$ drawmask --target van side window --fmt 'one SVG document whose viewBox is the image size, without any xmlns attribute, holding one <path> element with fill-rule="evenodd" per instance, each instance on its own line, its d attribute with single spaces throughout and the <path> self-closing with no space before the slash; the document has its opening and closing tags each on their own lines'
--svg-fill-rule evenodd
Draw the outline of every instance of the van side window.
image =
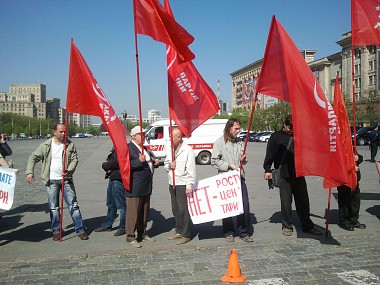
<svg viewBox="0 0 380 285">
<path fill-rule="evenodd" d="M 163 137 L 163 127 L 157 127 L 154 132 L 155 134 L 155 139 L 162 139 Z"/>
</svg>

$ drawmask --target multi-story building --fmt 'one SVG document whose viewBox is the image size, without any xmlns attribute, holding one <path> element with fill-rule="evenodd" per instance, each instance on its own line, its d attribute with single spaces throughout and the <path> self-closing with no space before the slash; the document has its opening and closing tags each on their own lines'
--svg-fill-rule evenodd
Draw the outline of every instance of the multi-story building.
<svg viewBox="0 0 380 285">
<path fill-rule="evenodd" d="M 152 109 L 150 110 L 148 110 L 148 121 L 149 123 L 153 123 L 157 121 L 162 119 L 161 115 L 161 111 L 160 110 Z"/>
<path fill-rule="evenodd" d="M 76 126 L 84 128 L 88 127 L 92 125 L 92 116 L 90 115 L 81 114 L 73 113 L 69 113 L 68 119 L 69 123 L 74 123 Z"/>
<path fill-rule="evenodd" d="M 318 80 L 321 87 L 329 101 L 332 102 L 336 75 L 338 73 L 343 95 L 346 101 L 351 102 L 353 101 L 351 81 L 352 81 L 351 31 L 342 35 L 342 39 L 336 43 L 341 46 L 342 51 L 314 61 L 315 50 L 302 50 L 300 51 L 308 64 L 314 75 Z M 375 46 L 366 46 L 362 47 L 355 47 L 354 52 L 354 70 L 355 92 L 356 103 L 363 106 L 370 101 L 375 102 L 376 110 L 380 111 L 379 96 L 380 80 L 379 82 L 380 63 L 379 65 L 380 50 Z M 232 108 L 248 108 L 251 106 L 254 80 L 259 75 L 262 64 L 262 58 L 230 74 L 232 78 Z M 277 99 L 266 96 L 258 95 L 258 107 L 266 108 L 278 102 Z"/>
</svg>

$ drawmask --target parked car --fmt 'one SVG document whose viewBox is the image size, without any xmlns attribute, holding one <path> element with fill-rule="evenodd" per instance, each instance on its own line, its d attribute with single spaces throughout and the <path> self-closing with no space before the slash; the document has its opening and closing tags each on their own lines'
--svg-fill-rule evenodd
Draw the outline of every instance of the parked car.
<svg viewBox="0 0 380 285">
<path fill-rule="evenodd" d="M 260 133 L 256 133 L 253 137 L 253 141 L 256 142 L 260 142 L 260 137 L 268 132 L 258 132 Z"/>
<path fill-rule="evenodd" d="M 356 143 L 358 146 L 362 146 L 368 144 L 369 144 L 369 132 L 371 132 L 372 131 L 374 127 L 372 126 L 366 126 L 368 127 L 363 127 L 357 130 L 356 135 Z M 354 140 L 354 134 L 352 134 L 352 140 Z"/>
<path fill-rule="evenodd" d="M 269 139 L 273 133 L 274 132 L 269 132 L 265 134 L 263 134 L 263 135 L 259 137 L 259 141 L 262 142 L 268 142 Z"/>
<path fill-rule="evenodd" d="M 236 136 L 242 139 L 243 140 L 245 140 L 247 132 L 248 131 L 242 131 Z M 252 142 L 253 140 L 253 136 L 257 133 L 253 131 L 250 131 L 249 137 L 249 141 Z"/>
</svg>

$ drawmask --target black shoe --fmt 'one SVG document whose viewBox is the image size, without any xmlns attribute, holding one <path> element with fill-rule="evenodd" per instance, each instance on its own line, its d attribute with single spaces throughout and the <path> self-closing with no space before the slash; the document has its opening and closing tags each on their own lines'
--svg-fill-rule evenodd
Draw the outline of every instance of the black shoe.
<svg viewBox="0 0 380 285">
<path fill-rule="evenodd" d="M 111 230 L 111 228 L 97 227 L 99 228 L 95 228 L 94 231 L 95 232 L 110 232 Z"/>
<path fill-rule="evenodd" d="M 120 236 L 125 234 L 125 230 L 120 230 L 120 229 L 114 233 L 114 236 Z"/>
<path fill-rule="evenodd" d="M 357 223 L 353 223 L 352 226 L 355 228 L 362 229 L 366 229 L 366 225 L 364 224 L 359 223 L 361 222 L 355 222 Z"/>
<path fill-rule="evenodd" d="M 354 227 L 352 225 L 348 224 L 340 224 L 339 226 L 343 229 L 347 230 L 348 231 L 354 231 Z"/>
</svg>

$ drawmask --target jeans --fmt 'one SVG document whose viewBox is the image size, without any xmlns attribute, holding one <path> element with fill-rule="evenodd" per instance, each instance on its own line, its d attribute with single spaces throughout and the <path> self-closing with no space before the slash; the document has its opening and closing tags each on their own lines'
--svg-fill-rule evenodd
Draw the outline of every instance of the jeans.
<svg viewBox="0 0 380 285">
<path fill-rule="evenodd" d="M 60 193 L 62 186 L 62 180 L 51 180 L 49 186 L 46 188 L 48 196 L 48 201 L 50 210 L 51 226 L 53 233 L 59 233 L 60 229 Z M 75 232 L 79 235 L 85 232 L 81 215 L 78 204 L 74 185 L 72 180 L 64 181 L 64 197 L 67 207 L 72 218 L 74 224 Z"/>
<path fill-rule="evenodd" d="M 126 205 L 125 190 L 121 180 L 109 180 L 107 191 L 107 205 L 108 209 L 106 219 L 102 225 L 102 228 L 112 228 L 113 222 L 115 221 L 117 214 L 117 209 L 120 209 L 120 216 L 119 214 L 120 219 L 119 230 L 125 230 L 126 210 Z"/>
</svg>

